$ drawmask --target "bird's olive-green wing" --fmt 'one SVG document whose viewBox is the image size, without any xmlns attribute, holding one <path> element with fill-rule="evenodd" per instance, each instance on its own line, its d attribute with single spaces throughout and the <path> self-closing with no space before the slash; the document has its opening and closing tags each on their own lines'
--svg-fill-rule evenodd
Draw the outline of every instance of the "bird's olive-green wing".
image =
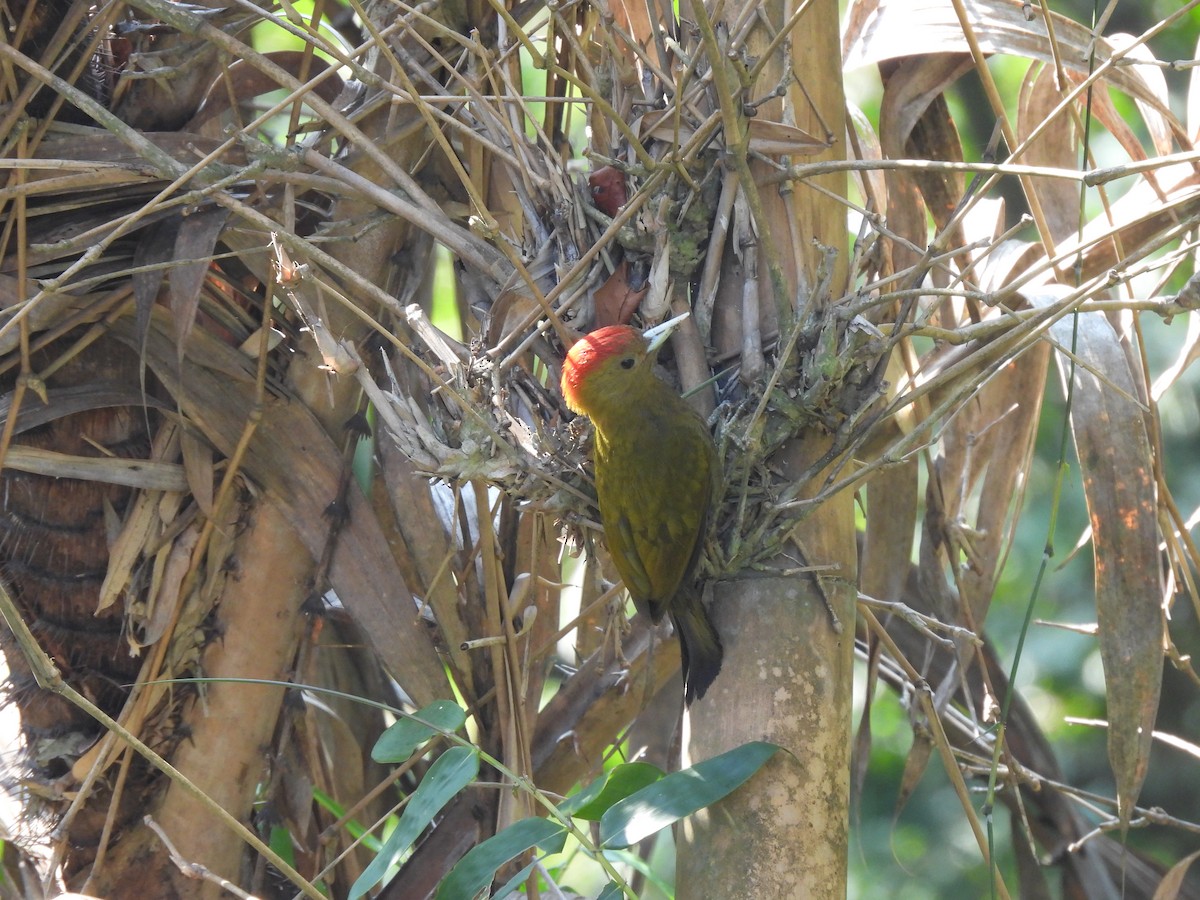
<svg viewBox="0 0 1200 900">
<path fill-rule="evenodd" d="M 637 438 L 647 439 L 646 434 L 634 435 L 635 440 L 601 441 L 597 443 L 597 492 L 608 544 L 618 570 L 638 607 L 658 622 L 697 559 L 713 491 L 714 452 L 706 429 L 699 417 L 685 417 L 674 425 L 655 422 L 654 443 L 663 450 L 647 455 Z"/>
</svg>

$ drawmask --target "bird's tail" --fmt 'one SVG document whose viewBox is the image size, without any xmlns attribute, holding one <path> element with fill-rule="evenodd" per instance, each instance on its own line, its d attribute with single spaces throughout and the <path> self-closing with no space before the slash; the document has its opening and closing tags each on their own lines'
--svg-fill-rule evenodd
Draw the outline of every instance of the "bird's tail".
<svg viewBox="0 0 1200 900">
<path fill-rule="evenodd" d="M 681 642 L 682 672 L 685 688 L 685 703 L 690 706 L 693 701 L 702 697 L 717 676 L 721 668 L 723 655 L 722 644 L 700 598 L 695 596 L 688 598 L 682 609 L 672 612 L 672 620 Z"/>
</svg>

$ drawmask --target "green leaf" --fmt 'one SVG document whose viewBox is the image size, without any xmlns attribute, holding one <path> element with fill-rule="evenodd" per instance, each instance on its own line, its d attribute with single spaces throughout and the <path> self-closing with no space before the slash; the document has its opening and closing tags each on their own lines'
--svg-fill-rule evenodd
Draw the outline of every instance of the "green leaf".
<svg viewBox="0 0 1200 900">
<path fill-rule="evenodd" d="M 455 795 L 474 780 L 478 773 L 480 756 L 473 748 L 454 747 L 447 750 L 433 763 L 418 787 L 411 796 L 398 824 L 377 855 L 354 883 L 349 894 L 349 900 L 364 896 L 376 883 L 389 881 L 388 871 L 398 864 L 424 829 Z"/>
<path fill-rule="evenodd" d="M 598 896 L 596 900 L 619 900 L 626 895 L 620 886 L 614 882 L 609 882 Z"/>
<path fill-rule="evenodd" d="M 494 897 L 503 898 L 508 897 L 516 891 L 518 887 L 524 884 L 527 879 L 534 868 L 535 862 L 532 861 L 525 866 L 502 887 L 494 893 Z"/>
<path fill-rule="evenodd" d="M 271 827 L 269 834 L 269 847 L 281 858 L 290 865 L 295 866 L 294 846 L 288 829 L 276 825 Z"/>
<path fill-rule="evenodd" d="M 403 762 L 409 758 L 418 746 L 437 734 L 456 732 L 466 721 L 466 712 L 454 702 L 438 700 L 418 711 L 412 718 L 406 717 L 399 720 L 384 732 L 377 741 L 372 751 L 372 760 L 386 764 Z"/>
<path fill-rule="evenodd" d="M 367 830 L 357 819 L 351 818 L 344 822 L 344 826 L 349 833 L 356 841 L 360 841 L 367 850 L 373 853 L 378 853 L 382 848 L 382 836 L 387 833 L 386 829 L 394 827 L 397 821 L 396 816 L 389 816 L 385 821 L 384 827 L 378 835 Z M 346 810 L 345 806 L 337 802 L 328 794 L 315 786 L 312 791 L 315 802 L 320 806 L 328 811 L 337 819 L 341 819 L 345 816 Z"/>
<path fill-rule="evenodd" d="M 642 875 L 646 880 L 647 885 L 652 885 L 665 897 L 671 897 L 675 894 L 673 887 L 653 865 L 651 859 L 643 859 L 636 848 L 627 850 L 623 849 L 605 849 L 603 853 L 604 857 L 611 862 L 628 867 Z"/>
<path fill-rule="evenodd" d="M 450 871 L 439 886 L 436 896 L 437 900 L 467 900 L 474 897 L 491 883 L 498 869 L 510 860 L 535 846 L 539 846 L 548 853 L 562 852 L 567 831 L 561 822 L 538 818 L 528 818 L 519 821 L 471 849 Z"/>
<path fill-rule="evenodd" d="M 639 762 L 619 765 L 577 794 L 564 801 L 559 807 L 561 813 L 591 821 L 598 821 L 611 806 L 663 777 L 663 772 L 651 764 Z"/>
<path fill-rule="evenodd" d="M 780 748 L 767 742 L 751 742 L 689 768 L 668 775 L 617 803 L 602 816 L 600 826 L 601 846 L 605 848 L 626 848 L 663 828 L 725 797 L 752 776 Z"/>
</svg>

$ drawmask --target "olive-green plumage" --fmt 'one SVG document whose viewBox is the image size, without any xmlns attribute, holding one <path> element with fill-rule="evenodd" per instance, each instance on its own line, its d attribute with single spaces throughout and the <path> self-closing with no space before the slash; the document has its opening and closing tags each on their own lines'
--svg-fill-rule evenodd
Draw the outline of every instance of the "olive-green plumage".
<svg viewBox="0 0 1200 900">
<path fill-rule="evenodd" d="M 659 339 L 653 343 L 629 326 L 608 326 L 584 336 L 569 351 L 562 374 L 562 390 L 570 409 L 590 417 L 596 431 L 593 454 L 598 501 L 607 543 L 616 566 L 639 611 L 657 623 L 669 612 L 680 638 L 686 703 L 703 696 L 721 668 L 721 643 L 691 582 L 705 534 L 718 480 L 716 451 L 705 422 L 675 391 L 653 374 Z"/>
</svg>

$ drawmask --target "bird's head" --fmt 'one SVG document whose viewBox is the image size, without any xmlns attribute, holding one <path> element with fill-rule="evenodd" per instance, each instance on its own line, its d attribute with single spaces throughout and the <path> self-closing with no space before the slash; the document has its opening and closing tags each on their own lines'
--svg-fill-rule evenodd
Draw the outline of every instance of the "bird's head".
<svg viewBox="0 0 1200 900">
<path fill-rule="evenodd" d="M 677 325 L 684 319 L 686 314 L 665 322 L 643 333 L 628 325 L 607 326 L 586 334 L 571 347 L 564 362 L 561 381 L 562 392 L 569 408 L 577 413 L 593 416 L 606 406 L 628 402 L 648 385 L 654 385 L 653 368 L 658 350 Z"/>
</svg>

